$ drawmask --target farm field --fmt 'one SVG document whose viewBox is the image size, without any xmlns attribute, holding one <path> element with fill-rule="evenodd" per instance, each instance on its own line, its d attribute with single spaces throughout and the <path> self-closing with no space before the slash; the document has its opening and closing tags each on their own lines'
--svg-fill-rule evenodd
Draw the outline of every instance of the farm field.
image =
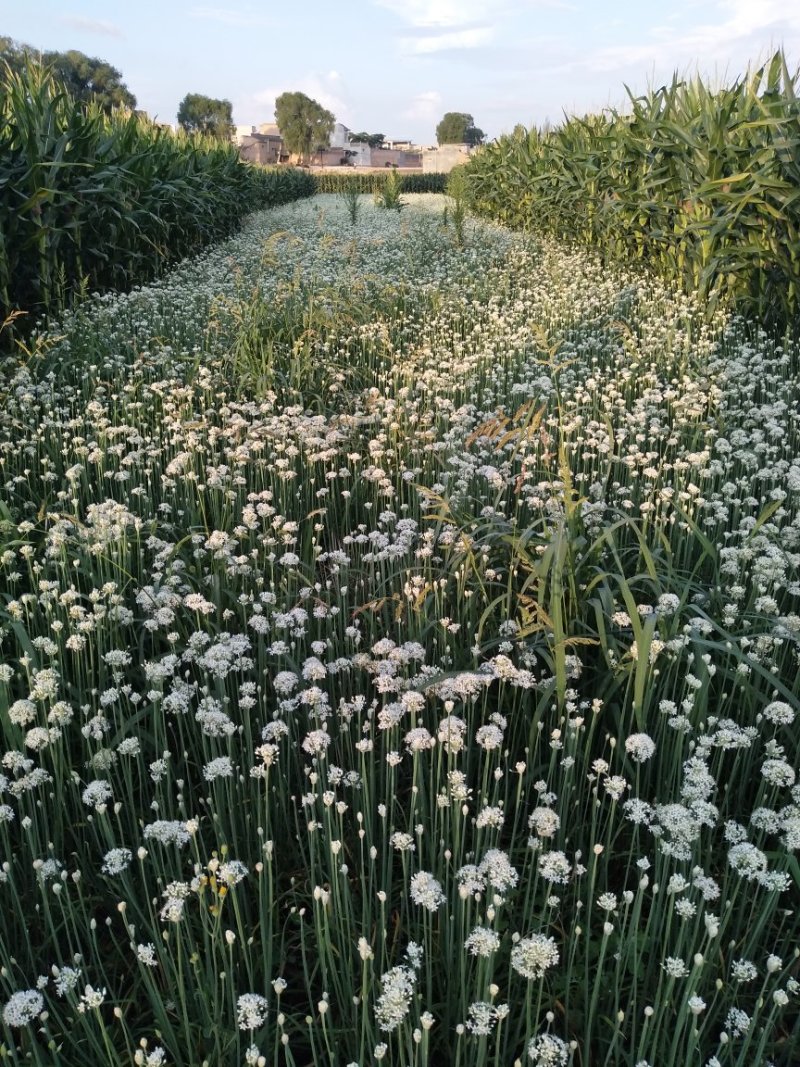
<svg viewBox="0 0 800 1067">
<path fill-rule="evenodd" d="M 604 266 L 592 252 L 468 219 L 462 248 L 442 195 L 416 194 L 397 212 L 361 197 L 353 223 L 344 198 L 325 194 L 254 215 L 242 231 L 150 285 L 90 299 L 0 367 L 0 861 L 0 1060 L 32 1065 L 506 1067 L 728 1067 L 799 1062 L 800 795 L 796 717 L 800 701 L 800 352 L 718 307 L 713 312 L 643 271 Z"/>
</svg>

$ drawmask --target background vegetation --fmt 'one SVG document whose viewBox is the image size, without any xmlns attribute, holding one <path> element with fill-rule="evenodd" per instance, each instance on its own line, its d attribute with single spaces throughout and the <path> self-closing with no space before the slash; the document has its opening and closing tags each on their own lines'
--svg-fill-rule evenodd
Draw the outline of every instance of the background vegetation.
<svg viewBox="0 0 800 1067">
<path fill-rule="evenodd" d="M 269 170 L 240 163 L 236 148 L 212 138 L 177 135 L 131 112 L 108 114 L 97 104 L 84 105 L 70 96 L 52 73 L 30 63 L 23 71 L 6 68 L 0 86 L 0 303 L 6 314 L 21 309 L 32 317 L 60 312 L 81 292 L 129 287 L 156 277 L 169 265 L 234 232 L 245 213 L 314 193 L 311 176 L 296 169 Z"/>
<path fill-rule="evenodd" d="M 188 93 L 180 103 L 177 115 L 178 125 L 188 133 L 201 133 L 229 142 L 233 123 L 231 101 L 224 99 L 212 98 L 202 94 Z"/>
<path fill-rule="evenodd" d="M 480 213 L 512 226 L 541 231 L 594 245 L 606 261 L 640 262 L 714 304 L 723 299 L 769 323 L 784 324 L 798 315 L 800 291 L 800 103 L 797 96 L 797 74 L 791 73 L 781 52 L 768 63 L 717 91 L 698 78 L 687 82 L 679 80 L 631 100 L 629 112 L 609 110 L 600 115 L 570 119 L 557 128 L 545 132 L 521 127 L 488 146 L 469 165 L 469 179 L 474 206 Z"/>
<path fill-rule="evenodd" d="M 352 188 L 361 193 L 373 193 L 377 187 L 382 187 L 388 180 L 394 168 L 387 168 L 384 172 L 372 173 L 348 173 L 346 169 L 340 173 L 328 172 L 315 174 L 313 179 L 317 193 L 340 193 Z M 405 193 L 440 193 L 444 191 L 448 175 L 437 173 L 404 173 L 397 171 L 401 191 Z"/>
<path fill-rule="evenodd" d="M 472 115 L 468 113 L 452 112 L 446 112 L 436 128 L 436 135 L 438 144 L 468 144 L 474 146 L 482 143 L 485 137 L 484 132 L 476 126 Z"/>
<path fill-rule="evenodd" d="M 49 67 L 75 99 L 87 103 L 99 104 L 107 112 L 116 107 L 136 108 L 136 98 L 123 81 L 121 72 L 103 59 L 88 56 L 81 52 L 73 49 L 63 52 L 49 51 L 42 52 L 27 44 L 18 42 L 7 36 L 0 36 L 0 66 L 5 63 L 18 73 L 22 73 L 31 62 Z"/>
<path fill-rule="evenodd" d="M 327 146 L 335 124 L 335 116 L 316 101 L 300 92 L 284 92 L 277 97 L 275 103 L 275 118 L 287 150 L 303 159 L 309 156 L 317 147 Z"/>
</svg>

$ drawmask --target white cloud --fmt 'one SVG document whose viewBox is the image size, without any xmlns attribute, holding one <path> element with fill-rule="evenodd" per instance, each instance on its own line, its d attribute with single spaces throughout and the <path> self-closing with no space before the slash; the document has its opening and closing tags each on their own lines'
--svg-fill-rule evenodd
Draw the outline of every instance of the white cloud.
<svg viewBox="0 0 800 1067">
<path fill-rule="evenodd" d="M 768 50 L 784 46 L 790 54 L 800 51 L 800 8 L 796 5 L 787 5 L 780 0 L 725 0 L 716 4 L 721 16 L 720 21 L 699 23 L 677 32 L 672 28 L 659 27 L 653 40 L 600 49 L 584 59 L 586 66 L 598 72 L 618 71 L 635 67 L 679 68 L 700 65 L 706 72 L 712 64 L 728 65 L 732 75 L 742 74 L 745 63 L 758 60 Z"/>
<path fill-rule="evenodd" d="M 776 28 L 789 26 L 800 30 L 800 9 L 793 3 L 786 4 L 783 0 L 761 0 L 757 3 L 752 3 L 752 0 L 728 0 L 718 6 L 729 11 L 729 17 L 723 25 L 724 30 L 737 36 L 744 36 L 770 28 Z M 709 32 L 712 27 L 704 27 Z"/>
<path fill-rule="evenodd" d="M 193 18 L 216 22 L 238 28 L 247 28 L 270 27 L 275 25 L 274 19 L 259 14 L 248 8 L 241 10 L 229 8 L 202 6 L 193 8 L 190 13 Z"/>
<path fill-rule="evenodd" d="M 76 15 L 68 15 L 60 17 L 59 21 L 63 24 L 79 30 L 104 36 L 122 38 L 124 35 L 122 30 L 117 26 L 105 20 L 98 20 Z"/>
<path fill-rule="evenodd" d="M 411 120 L 426 121 L 441 118 L 442 102 L 442 96 L 438 91 L 430 90 L 417 94 L 413 99 L 408 109 L 402 112 L 402 117 Z"/>
<path fill-rule="evenodd" d="M 495 20 L 514 10 L 550 8 L 568 8 L 572 6 L 565 0 L 372 0 L 379 6 L 391 11 L 413 27 L 424 28 L 447 29 Z"/>
<path fill-rule="evenodd" d="M 448 50 L 465 49 L 471 49 L 490 43 L 494 36 L 494 32 L 491 27 L 477 27 L 469 29 L 455 30 L 434 35 L 401 38 L 400 47 L 403 53 L 409 55 L 426 55 Z"/>
<path fill-rule="evenodd" d="M 428 28 L 444 28 L 462 26 L 472 22 L 484 20 L 498 9 L 497 0 L 376 0 L 378 5 L 391 11 L 413 26 Z"/>
</svg>

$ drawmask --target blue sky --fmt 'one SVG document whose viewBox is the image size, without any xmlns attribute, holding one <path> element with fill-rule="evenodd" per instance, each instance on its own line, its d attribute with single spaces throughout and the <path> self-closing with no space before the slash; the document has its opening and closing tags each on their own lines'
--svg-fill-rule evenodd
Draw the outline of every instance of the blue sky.
<svg viewBox="0 0 800 1067">
<path fill-rule="evenodd" d="M 106 59 L 119 69 L 141 107 L 163 121 L 174 122 L 178 104 L 188 91 L 232 100 L 236 124 L 271 122 L 276 94 L 297 89 L 319 100 L 351 128 L 433 144 L 436 124 L 448 110 L 468 111 L 492 138 L 518 124 L 557 122 L 564 111 L 582 113 L 625 102 L 624 83 L 637 92 L 668 79 L 675 69 L 688 74 L 698 69 L 714 78 L 732 77 L 782 45 L 793 68 L 800 63 L 800 0 L 615 0 L 280 0 L 145 1 L 118 3 L 96 0 L 0 0 L 0 32 L 43 49 L 77 49 Z"/>
</svg>

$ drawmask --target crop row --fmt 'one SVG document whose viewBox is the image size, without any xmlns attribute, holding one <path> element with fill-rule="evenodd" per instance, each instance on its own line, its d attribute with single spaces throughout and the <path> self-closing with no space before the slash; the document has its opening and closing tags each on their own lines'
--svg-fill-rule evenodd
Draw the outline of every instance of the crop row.
<svg viewBox="0 0 800 1067">
<path fill-rule="evenodd" d="M 391 169 L 384 172 L 372 173 L 322 173 L 314 175 L 315 190 L 319 193 L 343 193 L 353 189 L 359 193 L 371 193 L 385 184 L 389 177 Z M 448 175 L 440 173 L 416 173 L 404 174 L 398 171 L 401 193 L 444 193 Z"/>
<path fill-rule="evenodd" d="M 595 253 L 468 219 L 460 240 L 441 196 L 416 196 L 400 214 L 365 199 L 355 225 L 344 197 L 329 194 L 251 216 L 241 232 L 148 286 L 88 299 L 35 342 L 38 358 L 0 365 L 0 1056 L 4 1067 L 389 1067 L 796 1067 L 800 1062 L 800 759 L 800 348 L 705 307 L 642 271 L 603 267 Z"/>
<path fill-rule="evenodd" d="M 62 310 L 82 291 L 128 288 L 159 276 L 164 267 L 236 231 L 245 212 L 281 204 L 316 191 L 312 177 L 297 169 L 269 170 L 242 164 L 234 147 L 208 139 L 175 134 L 134 113 L 111 115 L 74 101 L 48 72 L 33 66 L 19 75 L 8 70 L 0 80 L 0 306 L 6 309 L 0 320 L 14 310 L 22 310 L 32 317 Z"/>
<path fill-rule="evenodd" d="M 541 131 L 520 126 L 485 149 L 469 164 L 469 181 L 476 211 L 509 225 L 579 239 L 598 248 L 607 260 L 642 263 L 714 303 L 722 299 L 768 323 L 785 325 L 798 315 L 800 292 L 800 106 L 797 95 L 797 74 L 790 73 L 783 53 L 777 53 L 768 63 L 718 91 L 699 79 L 679 80 L 631 100 L 628 111 L 607 110 L 600 115 L 570 119 L 557 128 Z"/>
</svg>

